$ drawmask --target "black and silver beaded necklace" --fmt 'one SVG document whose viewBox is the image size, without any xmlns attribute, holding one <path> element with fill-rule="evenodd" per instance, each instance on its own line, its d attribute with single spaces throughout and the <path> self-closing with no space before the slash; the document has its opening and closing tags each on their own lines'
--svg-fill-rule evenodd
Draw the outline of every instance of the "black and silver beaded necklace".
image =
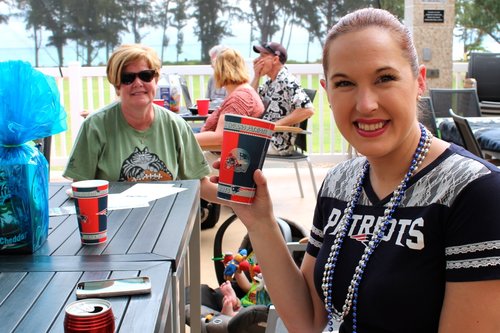
<svg viewBox="0 0 500 333">
<path fill-rule="evenodd" d="M 353 321 L 353 333 L 357 333 L 357 313 L 358 291 L 363 275 L 365 269 L 371 256 L 381 241 L 385 233 L 387 227 L 396 209 L 399 205 L 406 189 L 409 180 L 416 172 L 428 153 L 432 140 L 432 134 L 426 130 L 422 124 L 419 124 L 421 132 L 421 136 L 410 166 L 405 176 L 393 193 L 381 219 L 380 218 L 376 224 L 370 240 L 361 257 L 351 280 L 343 307 L 341 312 L 334 308 L 332 292 L 333 288 L 333 277 L 336 265 L 341 248 L 350 226 L 355 208 L 361 195 L 363 182 L 369 171 L 369 163 L 366 161 L 357 179 L 352 192 L 351 198 L 346 207 L 342 218 L 339 224 L 339 230 L 332 245 L 328 258 L 326 262 L 323 276 L 322 285 L 323 294 L 325 299 L 325 305 L 328 315 L 328 330 L 333 332 L 333 319 L 341 323 L 347 315 L 352 309 Z"/>
</svg>

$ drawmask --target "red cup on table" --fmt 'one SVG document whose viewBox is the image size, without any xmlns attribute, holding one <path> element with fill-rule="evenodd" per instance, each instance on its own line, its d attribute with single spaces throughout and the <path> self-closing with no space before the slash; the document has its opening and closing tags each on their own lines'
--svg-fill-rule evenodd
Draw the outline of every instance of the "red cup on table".
<svg viewBox="0 0 500 333">
<path fill-rule="evenodd" d="M 153 103 L 158 105 L 162 107 L 165 107 L 165 101 L 162 99 L 155 99 L 154 98 Z"/>
<path fill-rule="evenodd" d="M 231 114 L 225 114 L 222 148 L 220 161 L 219 178 L 217 197 L 221 199 L 246 204 L 251 204 L 254 199 L 256 187 L 253 179 L 253 175 L 256 169 L 262 168 L 275 125 L 273 122 L 268 121 L 257 118 L 243 116 Z"/>
<path fill-rule="evenodd" d="M 197 99 L 197 105 L 198 115 L 203 116 L 209 115 L 208 114 L 209 108 L 209 104 L 210 100 L 205 98 L 203 99 Z"/>
<path fill-rule="evenodd" d="M 75 204 L 76 212 L 81 239 L 81 244 L 96 245 L 106 242 L 107 238 L 107 220 L 108 194 L 109 182 L 105 180 L 85 180 L 72 183 L 72 191 Z"/>
</svg>

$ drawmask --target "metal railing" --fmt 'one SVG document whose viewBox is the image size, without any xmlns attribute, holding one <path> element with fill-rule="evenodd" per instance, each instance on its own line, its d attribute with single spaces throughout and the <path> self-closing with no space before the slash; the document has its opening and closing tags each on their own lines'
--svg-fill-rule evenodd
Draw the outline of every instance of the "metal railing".
<svg viewBox="0 0 500 333">
<path fill-rule="evenodd" d="M 92 112 L 101 108 L 108 104 L 116 98 L 114 89 L 107 80 L 105 67 L 82 67 L 76 62 L 67 67 L 59 68 L 37 68 L 42 72 L 55 78 L 60 92 L 61 103 L 65 108 L 68 115 L 68 131 L 53 136 L 51 154 L 51 168 L 61 168 L 66 165 L 67 159 L 83 119 L 80 114 L 84 110 Z M 301 80 L 305 88 L 318 89 L 314 104 L 315 113 L 308 126 L 311 133 L 308 140 L 308 151 L 313 162 L 337 162 L 348 158 L 351 152 L 348 144 L 342 137 L 336 127 L 331 113 L 328 106 L 327 98 L 319 82 L 323 75 L 321 64 L 291 64 L 287 66 L 290 71 Z M 212 73 L 212 68 L 208 65 L 191 65 L 187 66 L 167 66 L 162 69 L 167 73 L 173 73 L 181 75 L 186 79 L 190 91 L 198 93 L 192 97 L 194 100 L 205 95 L 206 82 Z M 454 63 L 453 68 L 454 87 L 461 87 L 467 70 L 467 63 Z"/>
</svg>

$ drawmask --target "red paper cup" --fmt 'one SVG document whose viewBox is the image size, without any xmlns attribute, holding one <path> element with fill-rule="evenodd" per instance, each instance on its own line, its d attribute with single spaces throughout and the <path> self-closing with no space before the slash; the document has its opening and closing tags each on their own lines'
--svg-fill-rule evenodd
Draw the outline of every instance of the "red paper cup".
<svg viewBox="0 0 500 333">
<path fill-rule="evenodd" d="M 86 180 L 72 183 L 72 189 L 78 221 L 82 244 L 94 245 L 106 242 L 107 238 L 107 212 L 108 192 L 109 182 L 105 180 Z"/>
<path fill-rule="evenodd" d="M 165 107 L 165 101 L 162 99 L 155 99 L 154 98 L 153 103 L 163 107 Z"/>
<path fill-rule="evenodd" d="M 217 197 L 224 200 L 247 204 L 252 204 L 255 193 L 255 184 L 253 179 L 253 175 L 256 169 L 262 168 L 275 125 L 273 122 L 267 121 L 257 118 L 229 114 L 225 114 L 223 138 L 219 174 L 219 179 Z"/>
<path fill-rule="evenodd" d="M 208 99 L 197 99 L 197 105 L 198 113 L 200 116 L 204 116 L 208 115 L 209 108 L 209 104 L 210 100 Z"/>
</svg>

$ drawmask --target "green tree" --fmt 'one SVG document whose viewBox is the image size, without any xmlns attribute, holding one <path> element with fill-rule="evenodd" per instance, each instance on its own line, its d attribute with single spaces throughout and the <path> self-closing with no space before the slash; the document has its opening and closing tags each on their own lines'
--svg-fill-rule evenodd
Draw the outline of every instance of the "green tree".
<svg viewBox="0 0 500 333">
<path fill-rule="evenodd" d="M 195 10 L 191 17 L 196 19 L 196 25 L 194 29 L 195 33 L 198 35 L 198 39 L 201 43 L 201 60 L 206 63 L 210 61 L 208 53 L 209 49 L 213 46 L 219 44 L 223 37 L 232 35 L 230 28 L 231 24 L 228 18 L 234 8 L 229 5 L 227 0 L 193 0 L 192 4 Z"/>
<path fill-rule="evenodd" d="M 3 13 L 0 13 L 0 24 L 8 22 L 9 16 Z M 3 3 L 6 7 L 8 7 L 10 6 L 9 1 L 5 0 L 0 0 L 0 5 L 1 7 Z"/>
<path fill-rule="evenodd" d="M 175 8 L 172 9 L 173 15 L 172 25 L 177 31 L 176 55 L 176 61 L 179 62 L 179 56 L 182 52 L 184 40 L 184 35 L 183 31 L 182 31 L 187 24 L 187 19 L 188 17 L 186 12 L 187 6 L 187 0 L 178 0 Z"/>
<path fill-rule="evenodd" d="M 464 43 L 464 55 L 472 51 L 483 51 L 482 43 L 485 37 L 489 36 L 498 43 L 500 43 L 500 1 L 496 0 L 457 0 L 456 5 L 456 20 L 455 24 L 459 31 L 458 36 Z"/>
<path fill-rule="evenodd" d="M 11 8 L 16 7 L 19 11 L 11 14 L 12 16 L 24 18 L 26 25 L 27 31 L 32 30 L 32 34 L 29 36 L 33 38 L 34 43 L 35 59 L 35 66 L 38 67 L 39 65 L 39 51 L 41 47 L 42 35 L 42 27 L 40 21 L 36 15 L 32 15 L 32 10 L 29 1 L 18 0 L 15 4 L 10 4 Z M 6 23 L 9 16 L 5 15 Z M 6 1 L 0 1 L 1 3 Z M 0 17 L 0 22 L 2 21 Z"/>
<path fill-rule="evenodd" d="M 321 23 L 321 19 L 318 11 L 307 10 L 312 6 L 311 1 L 297 1 L 295 7 L 295 12 L 300 25 L 304 27 L 309 33 L 307 53 L 307 62 L 309 62 L 309 45 L 314 42 L 314 40 L 322 30 Z"/>
<path fill-rule="evenodd" d="M 93 61 L 97 56 L 100 49 L 105 47 L 108 51 L 120 43 L 120 33 L 126 30 L 120 6 L 117 1 L 111 0 L 94 1 L 90 0 L 66 0 L 70 9 L 70 13 L 71 38 L 83 47 L 82 57 L 84 62 L 87 66 L 91 66 Z"/>
<path fill-rule="evenodd" d="M 152 25 L 151 17 L 154 17 L 155 13 L 151 0 L 121 0 L 119 3 L 122 7 L 123 18 L 128 22 L 129 22 L 128 26 L 130 27 L 129 31 L 133 34 L 135 43 L 141 43 L 142 38 L 144 38 L 148 33 L 148 32 L 141 34 L 141 29 L 148 26 Z"/>
<path fill-rule="evenodd" d="M 170 0 L 162 0 L 158 1 L 154 7 L 155 12 L 158 13 L 152 20 L 153 23 L 160 27 L 162 31 L 161 52 L 160 58 L 163 64 L 164 61 L 164 52 L 166 47 L 167 49 L 169 42 L 169 38 L 166 32 L 169 25 L 169 19 L 170 13 L 169 8 L 170 4 Z"/>
<path fill-rule="evenodd" d="M 250 1 L 252 26 L 254 22 L 260 35 L 257 42 L 264 42 L 271 41 L 276 32 L 280 31 L 280 25 L 278 24 L 280 16 L 292 16 L 291 10 L 284 10 L 292 8 L 289 0 L 264 0 L 260 1 Z"/>
<path fill-rule="evenodd" d="M 124 12 L 121 7 L 122 1 L 114 2 L 116 1 L 107 1 L 102 4 L 101 10 L 102 10 L 104 22 L 102 38 L 105 45 L 106 57 L 106 64 L 108 60 L 110 55 L 117 46 L 121 43 L 121 39 L 120 35 L 125 31 L 127 31 L 126 22 L 126 17 L 124 18 Z"/>
<path fill-rule="evenodd" d="M 377 0 L 378 3 L 376 7 L 384 9 L 390 12 L 396 16 L 402 21 L 404 18 L 404 9 L 405 7 L 404 0 Z"/>
<path fill-rule="evenodd" d="M 309 42 L 308 47 L 316 38 L 322 45 L 330 28 L 344 15 L 357 9 L 367 7 L 384 8 L 402 19 L 404 15 L 404 0 L 315 0 L 300 0 L 292 2 L 295 14 L 299 22 L 309 33 Z M 309 9 L 316 8 L 316 11 Z"/>
<path fill-rule="evenodd" d="M 100 49 L 104 48 L 108 56 L 114 47 L 120 43 L 122 34 L 128 30 L 133 34 L 135 42 L 140 42 L 149 31 L 146 27 L 155 27 L 162 30 L 161 60 L 169 41 L 167 30 L 170 26 L 176 29 L 176 57 L 178 61 L 183 48 L 185 29 L 189 18 L 195 18 L 195 32 L 201 45 L 201 58 L 205 63 L 209 62 L 208 51 L 212 46 L 220 43 L 225 36 L 232 36 L 232 28 L 237 29 L 239 22 L 244 21 L 251 25 L 250 44 L 274 39 L 289 47 L 293 46 L 294 29 L 299 25 L 309 31 L 309 44 L 316 40 L 322 44 L 330 27 L 343 15 L 358 8 L 368 6 L 384 8 L 402 19 L 404 14 L 404 0 L 265 0 L 259 1 L 221 0 L 122 0 L 0 0 L 0 7 L 10 9 L 8 14 L 3 11 L 0 15 L 0 24 L 5 24 L 10 16 L 17 16 L 23 19 L 34 43 L 35 57 L 35 65 L 38 66 L 38 55 L 42 45 L 42 32 L 46 31 L 50 34 L 46 45 L 56 47 L 59 66 L 64 64 L 63 50 L 71 39 L 77 42 L 77 54 L 83 48 L 83 57 L 85 65 L 91 65 Z M 464 43 L 464 54 L 474 50 L 482 50 L 483 39 L 487 36 L 500 43 L 500 0 L 456 0 L 456 24 L 458 35 Z"/>
<path fill-rule="evenodd" d="M 294 27 L 299 26 L 309 31 L 309 35 L 307 43 L 306 62 L 309 63 L 309 52 L 310 46 L 314 41 L 314 36 L 310 33 L 318 28 L 319 21 L 315 15 L 315 12 L 310 10 L 308 1 L 296 0 L 290 0 L 289 4 L 282 4 L 281 14 L 283 18 L 281 26 L 282 28 L 282 36 L 280 42 L 286 49 L 290 48 L 294 37 Z M 286 42 L 284 37 L 285 33 L 288 34 Z M 311 28 L 311 25 L 316 25 L 315 27 Z"/>
<path fill-rule="evenodd" d="M 293 29 L 296 24 L 300 24 L 300 20 L 296 18 L 295 14 L 297 9 L 295 9 L 297 0 L 290 0 L 288 5 L 282 9 L 281 31 L 280 44 L 284 45 L 288 49 L 289 46 L 292 39 Z M 287 40 L 285 44 L 285 35 L 287 35 Z"/>
<path fill-rule="evenodd" d="M 308 24 L 311 29 L 310 32 L 322 45 L 329 29 L 343 16 L 357 9 L 368 7 L 379 7 L 379 1 L 369 0 L 309 0 L 309 4 L 307 5 L 317 9 L 315 13 L 308 14 L 305 18 L 312 21 Z"/>
<path fill-rule="evenodd" d="M 43 1 L 31 0 L 17 0 L 17 7 L 23 12 L 27 28 L 33 30 L 32 36 L 34 40 L 35 48 L 35 66 L 38 66 L 39 58 L 39 50 L 41 46 L 43 28 L 51 32 L 46 45 L 55 47 L 58 55 L 58 65 L 62 66 L 64 62 L 63 50 L 68 40 L 68 32 L 66 22 L 68 15 L 67 7 L 64 0 L 47 0 Z"/>
<path fill-rule="evenodd" d="M 62 66 L 64 62 L 63 50 L 68 40 L 68 36 L 65 21 L 67 18 L 67 8 L 64 3 L 64 0 L 41 1 L 31 0 L 32 3 L 40 2 L 44 4 L 42 7 L 43 18 L 43 23 L 46 29 L 52 32 L 52 36 L 49 36 L 47 46 L 54 46 L 57 50 L 59 62 L 59 66 Z"/>
</svg>

